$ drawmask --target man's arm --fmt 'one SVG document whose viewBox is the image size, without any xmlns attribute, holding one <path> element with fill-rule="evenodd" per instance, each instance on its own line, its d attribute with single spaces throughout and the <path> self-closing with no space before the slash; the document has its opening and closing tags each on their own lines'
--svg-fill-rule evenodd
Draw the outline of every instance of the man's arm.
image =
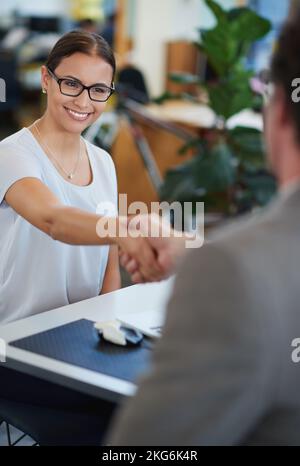
<svg viewBox="0 0 300 466">
<path fill-rule="evenodd" d="M 167 320 L 162 338 L 154 352 L 152 372 L 142 381 L 135 397 L 128 402 L 116 419 L 107 441 L 111 445 L 192 445 L 235 444 L 242 443 L 267 407 L 271 394 L 266 394 L 265 386 L 270 372 L 268 332 L 269 324 L 266 320 L 266 309 L 255 294 L 250 282 L 252 278 L 236 260 L 213 245 L 208 245 L 188 255 L 175 283 L 174 293 L 169 304 Z"/>
</svg>

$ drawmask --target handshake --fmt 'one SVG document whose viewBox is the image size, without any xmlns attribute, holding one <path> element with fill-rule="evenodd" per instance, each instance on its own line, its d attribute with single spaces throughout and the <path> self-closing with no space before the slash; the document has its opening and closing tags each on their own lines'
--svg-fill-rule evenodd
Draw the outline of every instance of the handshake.
<svg viewBox="0 0 300 466">
<path fill-rule="evenodd" d="M 194 234 L 185 233 L 181 231 L 173 230 L 168 222 L 155 213 L 149 215 L 139 215 L 128 217 L 107 218 L 97 225 L 97 234 L 102 237 L 106 233 L 113 238 L 113 243 L 119 246 L 120 263 L 130 275 L 133 283 L 140 283 L 158 281 L 165 279 L 174 272 L 178 263 L 183 256 L 187 247 L 200 247 L 203 243 L 203 239 Z"/>
</svg>

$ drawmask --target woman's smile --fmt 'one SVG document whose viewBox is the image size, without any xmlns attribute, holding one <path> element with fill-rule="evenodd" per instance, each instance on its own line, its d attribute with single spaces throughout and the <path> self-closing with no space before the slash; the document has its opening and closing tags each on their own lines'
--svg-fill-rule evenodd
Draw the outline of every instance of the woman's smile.
<svg viewBox="0 0 300 466">
<path fill-rule="evenodd" d="M 95 112 L 89 112 L 91 113 L 85 112 L 81 112 L 73 110 L 67 107 L 64 107 L 70 118 L 74 119 L 73 120 L 82 122 L 88 120 L 88 118 Z"/>
</svg>

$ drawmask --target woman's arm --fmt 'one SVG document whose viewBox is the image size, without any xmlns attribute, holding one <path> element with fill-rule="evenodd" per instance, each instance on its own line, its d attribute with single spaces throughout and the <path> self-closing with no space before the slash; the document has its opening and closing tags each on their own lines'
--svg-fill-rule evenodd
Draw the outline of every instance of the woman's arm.
<svg viewBox="0 0 300 466">
<path fill-rule="evenodd" d="M 33 225 L 43 231 L 54 239 L 68 244 L 81 245 L 113 244 L 113 238 L 101 238 L 97 235 L 96 226 L 100 216 L 92 213 L 86 212 L 80 209 L 63 205 L 57 197 L 39 180 L 35 178 L 24 178 L 13 184 L 8 190 L 5 196 L 6 202 L 20 215 Z"/>
<path fill-rule="evenodd" d="M 111 246 L 109 252 L 108 261 L 102 286 L 101 292 L 100 293 L 101 295 L 115 291 L 121 288 L 121 280 L 119 264 L 119 259 L 118 248 L 115 246 Z"/>
<path fill-rule="evenodd" d="M 73 245 L 116 245 L 120 246 L 122 250 L 135 259 L 139 261 L 142 274 L 150 281 L 159 280 L 163 273 L 156 259 L 156 253 L 150 245 L 147 238 L 141 237 L 135 238 L 131 237 L 127 229 L 127 218 L 116 218 L 116 232 L 109 235 L 98 236 L 97 228 L 97 224 L 101 216 L 75 208 L 63 205 L 60 201 L 49 189 L 46 185 L 36 178 L 27 178 L 23 178 L 14 183 L 7 191 L 5 197 L 6 202 L 21 216 L 33 225 L 54 239 L 61 242 Z M 119 235 L 119 225 L 125 228 L 125 236 Z"/>
</svg>

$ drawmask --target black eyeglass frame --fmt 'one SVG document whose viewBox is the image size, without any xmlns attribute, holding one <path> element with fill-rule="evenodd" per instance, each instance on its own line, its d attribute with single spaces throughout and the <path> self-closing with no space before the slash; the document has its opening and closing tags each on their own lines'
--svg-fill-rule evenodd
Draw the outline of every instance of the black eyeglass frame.
<svg viewBox="0 0 300 466">
<path fill-rule="evenodd" d="M 97 102 L 104 102 L 108 101 L 108 100 L 115 91 L 114 83 L 113 85 L 112 83 L 112 87 L 107 86 L 103 84 L 95 84 L 90 86 L 86 86 L 78 80 L 77 79 L 67 78 L 60 78 L 48 67 L 47 66 L 47 70 L 50 76 L 54 78 L 57 83 L 58 83 L 61 94 L 72 97 L 77 97 L 82 94 L 83 90 L 87 90 L 90 100 Z M 82 87 L 81 91 L 77 94 L 76 95 L 72 94 L 68 94 L 64 92 L 62 92 L 61 87 L 62 80 L 63 81 L 74 81 L 81 85 Z M 100 100 L 92 98 L 90 94 L 90 89 L 101 85 L 104 88 L 109 89 L 110 93 L 108 97 L 104 100 Z"/>
</svg>

